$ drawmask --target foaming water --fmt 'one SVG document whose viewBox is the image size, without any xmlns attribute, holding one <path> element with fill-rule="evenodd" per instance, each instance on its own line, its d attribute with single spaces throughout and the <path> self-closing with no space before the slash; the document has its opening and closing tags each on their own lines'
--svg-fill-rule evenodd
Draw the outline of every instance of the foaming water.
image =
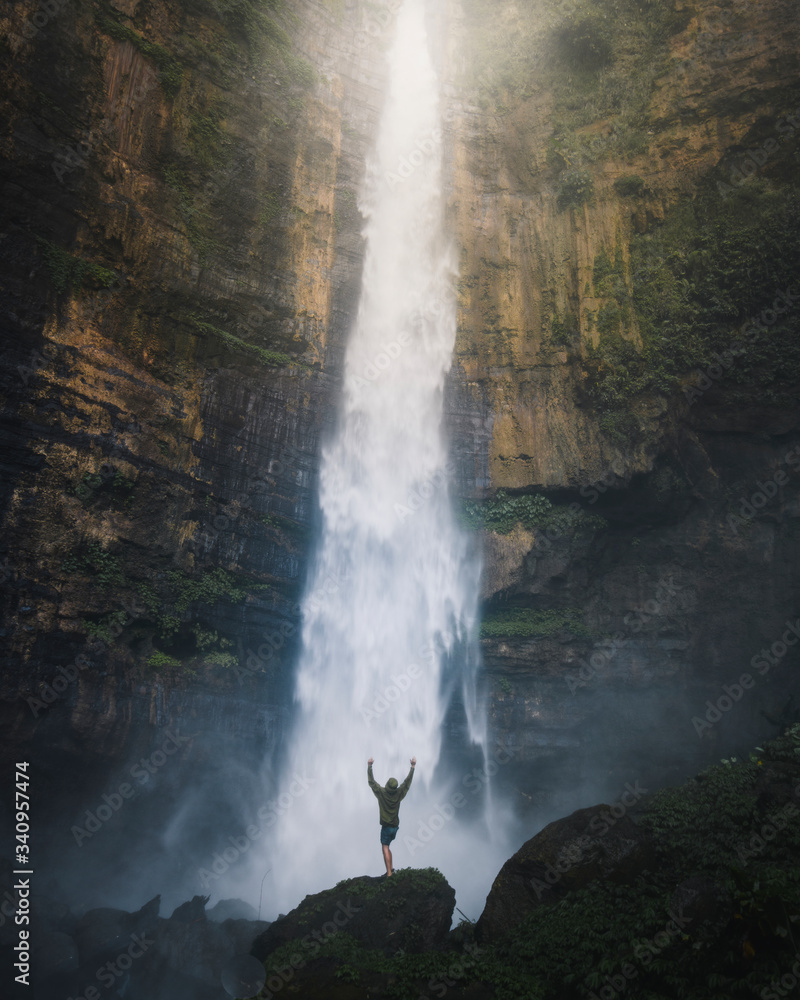
<svg viewBox="0 0 800 1000">
<path fill-rule="evenodd" d="M 459 899 L 478 911 L 500 863 L 489 846 L 483 766 L 484 714 L 476 689 L 477 649 L 475 637 L 480 566 L 454 516 L 449 489 L 448 453 L 442 431 L 443 391 L 455 339 L 454 252 L 444 233 L 439 83 L 430 55 L 423 0 L 404 0 L 389 58 L 389 91 L 361 202 L 367 244 L 361 299 L 346 355 L 342 408 L 335 437 L 323 451 L 321 469 L 322 534 L 304 602 L 302 649 L 297 675 L 296 718 L 279 793 L 280 815 L 249 871 L 272 869 L 265 890 L 265 917 L 294 907 L 306 893 L 329 887 L 342 878 L 382 872 L 377 804 L 366 782 L 366 758 L 374 756 L 377 781 L 405 777 L 413 754 L 419 759 L 414 783 L 400 811 L 401 827 L 393 848 L 396 867 L 439 866 L 459 892 Z M 456 731 L 467 756 L 442 752 L 445 717 L 449 733 Z M 460 725 L 447 713 L 455 698 Z"/>
</svg>

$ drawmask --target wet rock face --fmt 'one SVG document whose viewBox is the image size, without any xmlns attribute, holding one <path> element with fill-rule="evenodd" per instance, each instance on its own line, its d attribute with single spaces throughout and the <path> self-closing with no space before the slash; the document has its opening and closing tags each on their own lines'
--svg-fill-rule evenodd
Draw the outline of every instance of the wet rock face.
<svg viewBox="0 0 800 1000">
<path fill-rule="evenodd" d="M 150 727 L 170 728 L 184 710 L 214 739 L 221 727 L 263 745 L 265 704 L 270 743 L 278 737 L 300 622 L 298 605 L 314 518 L 318 450 L 334 419 L 343 345 L 357 301 L 363 246 L 356 197 L 382 98 L 383 64 L 377 47 L 391 25 L 391 5 L 295 3 L 281 14 L 250 2 L 234 6 L 191 0 L 181 4 L 62 6 L 40 27 L 35 5 L 10 6 L 2 15 L 11 38 L 2 195 L 3 308 L 10 324 L 2 371 L 3 529 L 3 726 L 11 745 L 59 745 L 101 775 L 111 759 L 122 765 Z M 170 573 L 201 585 L 222 568 L 230 584 L 181 600 Z M 57 795 L 60 780 L 46 751 L 39 763 Z"/>
<path fill-rule="evenodd" d="M 674 402 L 658 391 L 628 402 L 638 432 L 630 435 L 615 433 L 607 404 L 586 392 L 592 380 L 592 351 L 615 367 L 603 345 L 616 335 L 640 352 L 646 335 L 637 306 L 636 231 L 651 232 L 700 188 L 743 185 L 741 165 L 747 159 L 747 173 L 780 187 L 796 169 L 797 101 L 791 95 L 796 71 L 777 68 L 774 45 L 784 46 L 790 64 L 800 28 L 789 0 L 769 0 L 756 12 L 739 5 L 664 3 L 657 12 L 628 10 L 608 32 L 600 21 L 583 23 L 590 36 L 609 46 L 608 63 L 594 62 L 566 39 L 571 29 L 563 5 L 546 3 L 537 11 L 501 1 L 491 9 L 451 0 L 447 52 L 446 144 L 450 174 L 449 207 L 459 253 L 459 333 L 450 390 L 451 415 L 462 439 L 471 440 L 480 458 L 462 466 L 464 492 L 480 490 L 488 478 L 494 488 L 581 487 L 614 472 L 627 482 L 636 473 L 649 472 L 669 433 Z M 521 41 L 517 51 L 502 44 L 511 35 Z M 751 399 L 747 410 L 763 409 L 763 400 Z M 770 303 L 778 289 L 762 289 Z M 568 183 L 585 176 L 585 189 Z M 735 407 L 726 419 L 737 422 Z"/>
<path fill-rule="evenodd" d="M 686 773 L 728 754 L 742 754 L 793 719 L 791 652 L 781 636 L 797 622 L 798 589 L 796 580 L 798 485 L 785 458 L 794 454 L 795 434 L 757 441 L 754 436 L 682 434 L 671 456 L 676 478 L 662 465 L 624 488 L 599 482 L 593 488 L 566 496 L 584 512 L 603 515 L 607 527 L 576 534 L 532 527 L 515 561 L 506 554 L 514 534 L 488 537 L 488 580 L 497 588 L 488 598 L 488 622 L 516 607 L 532 610 L 530 634 L 487 635 L 481 642 L 491 682 L 490 717 L 499 740 L 514 750 L 514 761 L 498 775 L 524 809 L 567 811 L 593 788 L 610 797 L 637 779 L 650 786 L 680 781 Z M 741 524 L 733 516 L 754 496 L 761 509 Z M 547 629 L 548 615 L 577 613 L 560 627 Z M 784 470 L 785 486 L 772 492 L 767 484 Z M 757 496 L 759 481 L 773 494 L 771 500 Z M 734 685 L 735 701 L 725 694 Z"/>
<path fill-rule="evenodd" d="M 664 4 L 628 47 L 623 23 L 609 36 L 598 23 L 590 36 L 608 46 L 604 59 L 573 50 L 556 4 L 536 10 L 500 2 L 482 19 L 479 7 L 453 0 L 447 62 L 449 206 L 459 252 L 459 334 L 446 394 L 459 493 L 473 499 L 499 490 L 546 495 L 560 509 L 607 517 L 608 527 L 577 536 L 523 521 L 503 534 L 484 530 L 482 592 L 488 618 L 524 610 L 531 628 L 485 631 L 481 644 L 489 681 L 491 731 L 515 758 L 497 777 L 522 809 L 543 809 L 547 818 L 584 802 L 587 787 L 609 797 L 635 778 L 676 781 L 700 764 L 762 740 L 792 715 L 790 672 L 773 665 L 763 681 L 699 738 L 691 719 L 704 713 L 781 635 L 800 600 L 796 581 L 798 481 L 784 459 L 798 441 L 797 393 L 783 379 L 797 324 L 777 330 L 773 385 L 787 388 L 779 406 L 756 375 L 710 356 L 670 392 L 653 385 L 641 392 L 627 379 L 645 347 L 644 375 L 660 372 L 658 339 L 682 337 L 664 318 L 649 329 L 639 305 L 653 287 L 653 271 L 641 271 L 642 249 L 704 192 L 718 192 L 721 213 L 738 192 L 748 192 L 741 169 L 779 198 L 796 168 L 796 101 L 785 88 L 794 71 L 778 70 L 771 56 L 776 29 L 797 45 L 798 19 L 786 0 L 763 4 L 757 15 L 741 6 Z M 774 327 L 776 285 L 747 273 L 738 278 L 747 298 L 721 324 L 720 348 L 753 316 Z M 633 89 L 604 108 L 602 94 L 616 76 L 621 40 Z M 697 236 L 697 221 L 684 228 L 673 250 L 686 254 Z M 631 387 L 625 400 L 597 390 L 606 377 Z M 581 627 L 548 627 L 545 616 L 578 614 Z M 504 33 L 525 40 L 514 53 L 500 45 Z M 750 504 L 762 481 L 774 496 Z M 636 102 L 640 133 L 626 115 Z M 748 510 L 744 525 L 729 519 Z M 650 31 L 665 16 L 658 37 Z"/>
</svg>

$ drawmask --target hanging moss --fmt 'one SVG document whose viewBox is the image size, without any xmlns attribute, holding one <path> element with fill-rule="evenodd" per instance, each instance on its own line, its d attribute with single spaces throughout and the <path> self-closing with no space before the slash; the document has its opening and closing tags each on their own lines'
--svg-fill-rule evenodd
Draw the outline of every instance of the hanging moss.
<svg viewBox="0 0 800 1000">
<path fill-rule="evenodd" d="M 159 81 L 165 96 L 174 97 L 180 89 L 183 77 L 183 70 L 177 59 L 161 45 L 147 40 L 137 32 L 120 21 L 121 14 L 108 3 L 104 2 L 97 20 L 101 30 L 116 40 L 130 43 L 159 68 Z"/>
<path fill-rule="evenodd" d="M 529 529 L 538 528 L 554 529 L 564 532 L 603 530 L 607 523 L 601 517 L 554 504 L 542 494 L 513 496 L 501 490 L 491 499 L 480 501 L 462 501 L 460 519 L 465 526 L 471 529 L 483 529 L 507 535 L 517 524 Z"/>
<path fill-rule="evenodd" d="M 217 337 L 227 344 L 231 349 L 242 352 L 254 354 L 262 364 L 273 367 L 293 364 L 303 366 L 290 356 L 283 353 L 274 351 L 249 343 L 234 335 L 203 321 L 193 319 L 194 326 L 203 333 Z"/>
<path fill-rule="evenodd" d="M 551 337 L 552 343 L 556 346 L 568 346 L 580 338 L 580 326 L 577 318 L 573 312 L 567 310 L 563 320 L 557 312 L 553 317 L 551 323 Z"/>
<path fill-rule="evenodd" d="M 613 53 L 609 32 L 609 25 L 596 15 L 588 15 L 577 18 L 573 17 L 564 21 L 554 32 L 555 48 L 560 60 L 572 70 L 593 72 L 607 65 L 612 61 Z"/>
<path fill-rule="evenodd" d="M 603 335 L 596 349 L 590 349 L 584 361 L 585 387 L 602 414 L 628 411 L 635 396 L 645 392 L 674 393 L 717 360 L 716 356 L 732 346 L 742 348 L 741 331 L 754 323 L 761 331 L 720 378 L 715 391 L 734 400 L 743 389 L 770 404 L 790 403 L 800 376 L 800 309 L 780 303 L 780 313 L 771 311 L 775 300 L 794 286 L 800 266 L 800 192 L 794 187 L 775 188 L 763 180 L 756 180 L 725 197 L 709 185 L 698 198 L 678 204 L 661 226 L 633 238 L 631 245 L 632 302 L 644 346 L 641 352 L 619 334 L 619 320 L 625 323 L 624 298 L 620 318 L 607 305 L 596 318 Z M 615 278 L 607 254 L 595 260 L 595 287 L 613 293 Z"/>
<path fill-rule="evenodd" d="M 593 193 L 593 178 L 586 170 L 578 169 L 571 169 L 563 172 L 559 179 L 557 197 L 558 207 L 563 210 L 568 207 L 577 207 L 591 198 Z"/>
<path fill-rule="evenodd" d="M 106 590 L 111 587 L 125 585 L 126 581 L 120 558 L 106 549 L 98 542 L 92 542 L 82 554 L 74 553 L 67 558 L 62 565 L 63 571 L 68 574 L 78 574 L 88 578 L 94 586 L 102 590 Z"/>
<path fill-rule="evenodd" d="M 639 197 L 643 192 L 645 187 L 645 183 L 643 179 L 637 175 L 629 175 L 618 178 L 614 183 L 614 190 L 622 197 Z"/>
<path fill-rule="evenodd" d="M 115 272 L 74 254 L 44 238 L 36 237 L 42 249 L 45 264 L 53 287 L 58 294 L 71 293 L 85 287 L 93 288 L 109 288 L 118 280 Z"/>
<path fill-rule="evenodd" d="M 491 611 L 484 616 L 480 628 L 480 638 L 522 638 L 547 637 L 562 632 L 566 632 L 574 636 L 589 637 L 590 633 L 583 622 L 583 612 L 578 609 L 554 609 L 538 610 L 527 608 L 511 608 Z"/>
<path fill-rule="evenodd" d="M 181 667 L 181 661 L 178 659 L 160 651 L 156 651 L 150 655 L 147 661 L 147 666 L 153 669 L 158 670 L 176 669 Z"/>
<path fill-rule="evenodd" d="M 613 302 L 602 305 L 597 313 L 596 324 L 598 330 L 602 338 L 608 338 L 620 333 L 621 325 L 621 313 L 617 302 Z"/>
<path fill-rule="evenodd" d="M 625 282 L 625 269 L 621 244 L 616 243 L 613 259 L 609 254 L 605 246 L 601 246 L 593 264 L 593 280 L 594 292 L 596 296 L 612 296 L 618 299 L 627 297 L 627 288 Z"/>
<path fill-rule="evenodd" d="M 191 156 L 202 169 L 208 170 L 225 166 L 230 158 L 231 143 L 222 126 L 225 115 L 225 108 L 221 101 L 213 104 L 204 112 L 195 109 L 189 113 L 188 145 Z"/>
<path fill-rule="evenodd" d="M 91 639 L 101 641 L 108 645 L 112 645 L 120 631 L 129 621 L 127 611 L 121 610 L 109 614 L 97 621 L 82 620 L 81 626 L 85 632 Z"/>
</svg>

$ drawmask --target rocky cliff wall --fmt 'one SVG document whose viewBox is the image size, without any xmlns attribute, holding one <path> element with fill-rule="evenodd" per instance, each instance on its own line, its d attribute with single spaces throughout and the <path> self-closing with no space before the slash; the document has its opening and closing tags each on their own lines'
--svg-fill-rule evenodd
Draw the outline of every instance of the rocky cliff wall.
<svg viewBox="0 0 800 1000">
<path fill-rule="evenodd" d="M 2 701 L 5 760 L 17 759 L 22 746 L 39 768 L 43 800 L 68 830 L 104 792 L 175 733 L 183 751 L 158 778 L 165 809 L 178 786 L 204 785 L 207 771 L 256 768 L 280 744 L 289 701 L 289 671 L 297 641 L 300 596 L 313 524 L 318 451 L 335 413 L 339 359 L 358 296 L 362 242 L 357 200 L 366 152 L 380 107 L 390 4 L 218 2 L 76 2 L 4 4 L 1 17 L 7 69 L 3 113 L 2 256 L 5 327 L 2 393 L 3 640 Z"/>
<path fill-rule="evenodd" d="M 797 319 L 792 289 L 797 263 L 798 17 L 792 2 L 674 3 L 448 0 L 433 17 L 446 89 L 444 142 L 449 181 L 448 211 L 459 252 L 459 333 L 446 404 L 465 521 L 483 540 L 486 613 L 482 632 L 493 738 L 520 751 L 502 774 L 520 805 L 555 811 L 645 774 L 662 780 L 770 726 L 762 715 L 791 714 L 793 651 L 776 647 L 798 607 L 796 447 Z M 184 737 L 185 774 L 201 774 L 235 755 L 254 761 L 276 750 L 285 726 L 301 589 L 308 557 L 319 449 L 335 414 L 342 349 L 357 300 L 362 247 L 357 199 L 363 163 L 379 112 L 393 2 L 70 2 L 5 4 L 1 17 L 8 68 L 3 110 L 3 302 L 7 330 L 3 376 L 3 715 L 7 757 L 38 748 L 55 804 L 81 816 L 115 776 L 174 732 Z M 694 723 L 764 648 L 773 660 L 753 691 L 700 737 Z"/>
<path fill-rule="evenodd" d="M 694 3 L 657 4 L 546 2 L 527 5 L 451 0 L 446 143 L 450 168 L 450 214 L 460 254 L 459 331 L 449 395 L 459 475 L 467 523 L 482 534 L 485 554 L 483 648 L 491 684 L 490 715 L 496 737 L 515 749 L 515 762 L 500 772 L 520 801 L 545 810 L 582 804 L 587 784 L 612 796 L 637 777 L 680 780 L 694 766 L 757 740 L 794 715 L 796 657 L 781 637 L 797 617 L 798 409 L 797 303 L 798 13 L 792 4 Z M 753 684 L 735 705 L 723 690 L 749 671 Z"/>
</svg>

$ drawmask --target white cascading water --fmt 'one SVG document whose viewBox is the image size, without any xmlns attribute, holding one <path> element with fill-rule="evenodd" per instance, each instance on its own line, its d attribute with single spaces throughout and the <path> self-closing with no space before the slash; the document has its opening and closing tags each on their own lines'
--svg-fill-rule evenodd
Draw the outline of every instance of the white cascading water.
<svg viewBox="0 0 800 1000">
<path fill-rule="evenodd" d="M 297 713 L 280 789 L 281 815 L 260 870 L 272 869 L 265 887 L 265 917 L 293 908 L 304 896 L 356 875 L 382 873 L 377 804 L 366 782 L 366 761 L 374 755 L 376 780 L 405 779 L 412 754 L 419 759 L 414 783 L 400 810 L 401 829 L 393 846 L 395 867 L 439 867 L 455 887 L 481 867 L 480 843 L 487 839 L 484 823 L 466 824 L 447 798 L 461 776 L 454 774 L 448 787 L 432 781 L 440 753 L 444 718 L 452 692 L 461 689 L 472 743 L 483 743 L 483 715 L 475 695 L 475 628 L 480 568 L 454 518 L 448 488 L 448 454 L 442 431 L 444 378 L 450 366 L 456 328 L 454 252 L 444 234 L 439 84 L 429 51 L 424 0 L 406 0 L 397 17 L 394 42 L 389 55 L 389 92 L 361 201 L 367 244 L 361 299 L 346 356 L 343 405 L 335 438 L 323 452 L 321 470 L 322 536 L 306 594 L 296 695 Z M 481 884 L 472 907 L 481 905 L 489 884 Z M 486 860 L 488 881 L 496 870 L 494 857 Z M 424 828 L 431 836 L 408 845 Z"/>
</svg>

